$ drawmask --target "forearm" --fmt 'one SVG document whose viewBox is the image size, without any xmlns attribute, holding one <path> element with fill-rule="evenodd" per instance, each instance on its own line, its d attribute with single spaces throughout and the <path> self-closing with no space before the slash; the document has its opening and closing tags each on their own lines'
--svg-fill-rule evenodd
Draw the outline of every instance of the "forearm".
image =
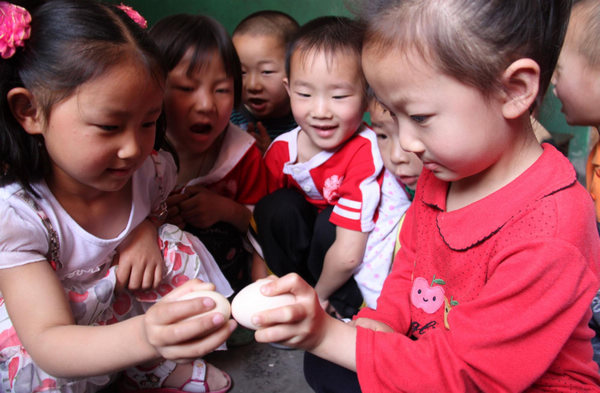
<svg viewBox="0 0 600 393">
<path fill-rule="evenodd" d="M 329 316 L 326 317 L 324 329 L 325 334 L 319 344 L 315 347 L 309 350 L 313 354 L 327 360 L 356 372 L 356 349 L 357 329 L 355 327 Z"/>
<path fill-rule="evenodd" d="M 321 301 L 327 300 L 333 293 L 352 277 L 354 270 L 360 261 L 358 263 L 353 260 L 344 260 L 332 247 L 326 254 L 324 261 L 323 269 L 315 287 L 315 289 Z"/>
<path fill-rule="evenodd" d="M 85 326 L 71 325 L 57 326 L 46 329 L 36 336 L 26 347 L 35 361 L 43 370 L 56 377 L 75 378 L 112 373 L 134 365 L 143 363 L 159 358 L 158 352 L 148 342 L 145 336 L 142 315 L 113 325 L 101 326 Z"/>
<path fill-rule="evenodd" d="M 328 250 L 324 259 L 323 268 L 315 289 L 321 301 L 328 299 L 330 295 L 343 285 L 347 281 L 351 278 L 356 268 L 362 261 L 368 234 L 349 230 L 338 227 L 336 230 L 336 239 Z"/>
</svg>

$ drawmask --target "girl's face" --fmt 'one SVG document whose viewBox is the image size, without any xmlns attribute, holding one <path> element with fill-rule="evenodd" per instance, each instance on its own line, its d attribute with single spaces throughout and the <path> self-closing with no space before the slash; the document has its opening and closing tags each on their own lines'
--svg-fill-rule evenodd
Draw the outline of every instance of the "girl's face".
<svg viewBox="0 0 600 393">
<path fill-rule="evenodd" d="M 368 82 L 375 92 L 378 98 L 392 114 L 399 133 L 400 144 L 404 150 L 414 153 L 422 160 L 424 167 L 432 171 L 440 179 L 453 182 L 479 174 L 497 163 L 507 145 L 511 143 L 511 137 L 504 129 L 506 122 L 502 115 L 500 99 L 493 97 L 487 98 L 478 90 L 441 73 L 432 67 L 418 54 L 402 54 L 393 50 L 383 54 L 368 47 L 363 52 L 363 68 Z"/>
<path fill-rule="evenodd" d="M 168 74 L 165 101 L 165 109 L 167 121 L 167 133 L 178 153 L 200 154 L 206 152 L 227 127 L 234 103 L 234 79 L 226 74 L 223 62 L 219 53 L 215 51 L 204 66 L 193 71 L 191 75 L 187 75 L 193 50 L 189 50 L 177 66 Z"/>
<path fill-rule="evenodd" d="M 369 109 L 371 121 L 371 127 L 377 135 L 378 146 L 386 169 L 392 173 L 400 182 L 414 190 L 419 176 L 423 168 L 423 164 L 416 154 L 404 150 L 400 145 L 398 128 L 393 118 L 390 114 L 383 106 L 373 99 L 369 105 Z"/>
<path fill-rule="evenodd" d="M 52 166 L 52 176 L 49 182 L 51 188 L 79 194 L 96 195 L 98 191 L 105 192 L 118 191 L 128 183 L 132 175 L 141 165 L 153 149 L 156 129 L 156 122 L 161 112 L 163 93 L 162 88 L 139 61 L 130 59 L 110 68 L 102 75 L 81 85 L 72 96 L 54 105 L 42 133 Z"/>
<path fill-rule="evenodd" d="M 290 72 L 291 78 L 285 83 L 290 96 L 292 110 L 295 120 L 309 138 L 314 151 L 335 149 L 351 137 L 360 127 L 365 108 L 364 93 L 361 71 L 355 57 L 339 53 L 332 54 L 331 58 L 320 50 L 303 57 L 296 53 L 291 58 Z"/>
</svg>

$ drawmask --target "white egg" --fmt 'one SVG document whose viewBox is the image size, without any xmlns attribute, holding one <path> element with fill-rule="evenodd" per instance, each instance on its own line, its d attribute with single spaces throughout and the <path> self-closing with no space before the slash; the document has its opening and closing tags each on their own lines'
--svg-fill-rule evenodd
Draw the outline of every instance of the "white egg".
<svg viewBox="0 0 600 393">
<path fill-rule="evenodd" d="M 234 298 L 231 303 L 231 310 L 233 318 L 240 324 L 246 328 L 255 330 L 259 327 L 254 325 L 251 320 L 253 315 L 259 312 L 276 308 L 288 305 L 295 303 L 295 296 L 290 293 L 273 296 L 265 296 L 260 292 L 260 288 L 272 280 L 266 279 L 260 279 L 242 289 Z"/>
<path fill-rule="evenodd" d="M 231 309 L 229 301 L 224 296 L 217 292 L 205 290 L 201 290 L 187 293 L 182 296 L 177 298 L 178 301 L 191 299 L 201 297 L 208 297 L 214 300 L 216 306 L 212 309 L 205 312 L 197 315 L 191 318 L 198 317 L 208 313 L 216 312 L 220 312 L 225 318 L 225 320 L 229 319 L 231 315 Z"/>
</svg>

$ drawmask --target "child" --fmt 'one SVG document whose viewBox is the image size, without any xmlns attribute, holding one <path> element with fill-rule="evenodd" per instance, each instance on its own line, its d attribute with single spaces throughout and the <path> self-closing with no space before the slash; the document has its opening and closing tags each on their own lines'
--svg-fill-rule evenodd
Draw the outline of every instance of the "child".
<svg viewBox="0 0 600 393">
<path fill-rule="evenodd" d="M 288 94 L 282 82 L 285 76 L 285 61 L 286 47 L 300 26 L 290 15 L 279 11 L 269 10 L 263 10 L 250 15 L 240 22 L 233 32 L 232 39 L 241 62 L 243 78 L 242 105 L 239 110 L 234 111 L 231 118 L 232 122 L 247 130 L 255 136 L 262 151 L 266 151 L 271 141 L 281 134 L 293 129 L 297 126 L 291 111 Z"/>
<path fill-rule="evenodd" d="M 599 391 L 600 376 L 592 355 L 589 305 L 598 288 L 599 243 L 590 198 L 577 181 L 573 166 L 554 147 L 537 143 L 528 116 L 545 93 L 560 49 L 571 2 L 554 1 L 411 0 L 368 2 L 379 13 L 365 15 L 368 23 L 361 60 L 367 80 L 378 98 L 395 118 L 402 148 L 417 154 L 425 165 L 401 231 L 401 247 L 378 300 L 377 310 L 362 309 L 354 324 L 345 324 L 324 314 L 312 289 L 295 275 L 289 275 L 262 287 L 263 294 L 294 293 L 297 304 L 252 316 L 263 328 L 256 332 L 257 341 L 276 341 L 311 351 L 305 359 L 305 374 L 316 391 L 342 392 L 441 391 L 447 392 L 502 391 Z"/>
<path fill-rule="evenodd" d="M 292 110 L 299 127 L 278 137 L 269 148 L 265 156 L 271 194 L 261 200 L 254 211 L 259 241 L 266 263 L 275 274 L 282 275 L 293 271 L 298 272 L 314 286 L 325 309 L 331 304 L 340 316 L 348 317 L 356 313 L 363 300 L 352 274 L 363 259 L 367 237 L 374 227 L 374 218 L 380 195 L 377 178 L 383 167 L 374 132 L 362 125 L 362 118 L 366 105 L 366 87 L 360 64 L 360 40 L 362 31 L 357 23 L 347 18 L 323 17 L 314 20 L 301 27 L 287 54 L 285 84 L 291 99 Z"/>
<path fill-rule="evenodd" d="M 595 106 L 595 101 L 600 98 L 600 91 L 595 87 L 600 80 L 600 44 L 597 39 L 600 26 L 600 4 L 597 0 L 591 1 L 587 0 L 576 2 L 572 10 L 565 40 L 552 81 L 554 85 L 554 93 L 562 103 L 562 110 L 568 123 L 572 125 L 593 126 L 597 131 L 600 124 L 600 110 Z M 595 202 L 597 226 L 600 232 L 600 170 L 600 150 L 596 144 L 590 153 L 586 172 L 587 188 Z M 597 335 L 592 339 L 595 361 L 600 364 L 600 293 L 595 296 L 592 303 L 593 317 L 591 324 Z"/>
<path fill-rule="evenodd" d="M 417 181 L 422 169 L 423 164 L 415 154 L 403 150 L 399 145 L 397 129 L 393 119 L 385 108 L 371 94 L 368 107 L 371 121 L 371 127 L 377 136 L 377 141 L 379 149 L 385 168 L 378 177 L 381 185 L 381 199 L 378 208 L 377 220 L 374 229 L 369 235 L 366 246 L 365 256 L 361 265 L 354 273 L 354 277 L 361 291 L 366 306 L 375 309 L 377 299 L 380 294 L 384 281 L 388 274 L 399 245 L 398 236 L 406 211 L 414 195 Z"/>
<path fill-rule="evenodd" d="M 252 207 L 266 192 L 266 178 L 262 156 L 253 137 L 228 121 L 235 103 L 239 102 L 242 83 L 241 78 L 240 63 L 231 40 L 222 25 L 210 17 L 199 15 L 178 14 L 163 18 L 149 31 L 167 64 L 168 72 L 165 101 L 168 140 L 172 143 L 179 157 L 179 169 L 176 190 L 168 200 L 170 221 L 183 227 L 200 238 L 214 257 L 235 291 L 249 283 L 250 254 L 243 246 L 242 235 L 247 231 Z"/>
<path fill-rule="evenodd" d="M 119 371 L 125 370 L 124 389 L 173 387 L 172 392 L 207 390 L 226 391 L 231 385 L 230 377 L 200 360 L 191 361 L 217 348 L 226 340 L 236 323 L 226 323 L 221 315 L 213 313 L 194 321 L 185 319 L 215 306 L 213 301 L 207 299 L 172 302 L 176 297 L 195 290 L 216 288 L 192 278 L 216 279 L 217 288 L 229 295 L 231 289 L 199 242 L 170 225 L 159 227 L 161 249 L 157 248 L 156 226 L 151 237 L 147 217 L 159 220 L 160 208 L 175 180 L 175 164 L 167 152 L 152 153 L 162 102 L 166 73 L 156 47 L 142 30 L 125 12 L 140 18 L 132 9 L 81 0 L 51 0 L 28 10 L 6 2 L 0 2 L 3 38 L 0 89 L 0 218 L 1 222 L 0 241 L 0 356 L 3 392 L 59 391 L 64 392 L 94 392 L 113 381 Z M 144 253 L 144 247 L 166 255 L 166 270 L 156 290 L 114 292 L 121 264 Z M 157 267 L 142 268 L 142 287 L 152 288 Z M 202 260 L 193 251 L 203 251 Z"/>
<path fill-rule="evenodd" d="M 576 2 L 573 9 L 564 44 L 553 78 L 554 92 L 561 102 L 566 121 L 571 125 L 592 126 L 597 129 L 600 125 L 600 111 L 595 104 L 596 97 L 600 97 L 600 92 L 595 87 L 600 78 L 600 44 L 597 39 L 599 31 L 600 13 L 600 2 L 586 0 Z M 600 164 L 600 152 L 595 145 L 590 153 L 586 173 L 587 187 L 595 201 L 597 224 L 600 232 L 600 173 L 596 170 Z"/>
</svg>

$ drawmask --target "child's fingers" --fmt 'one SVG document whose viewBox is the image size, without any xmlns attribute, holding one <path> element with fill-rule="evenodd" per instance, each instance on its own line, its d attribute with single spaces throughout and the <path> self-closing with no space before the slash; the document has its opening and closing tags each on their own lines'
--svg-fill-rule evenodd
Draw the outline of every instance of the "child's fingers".
<svg viewBox="0 0 600 393">
<path fill-rule="evenodd" d="M 257 313 L 252 316 L 252 323 L 253 323 L 261 328 L 279 324 L 294 324 L 303 321 L 307 316 L 307 312 L 304 306 L 299 303 L 276 308 Z"/>
<path fill-rule="evenodd" d="M 305 296 L 314 294 L 314 289 L 296 273 L 290 273 L 280 278 L 271 280 L 273 282 L 261 286 L 261 291 L 264 295 L 271 296 L 287 293 L 291 293 L 296 296 Z"/>
<path fill-rule="evenodd" d="M 213 283 L 204 282 L 198 279 L 191 279 L 180 286 L 174 289 L 162 299 L 166 301 L 176 300 L 178 298 L 188 293 L 198 291 L 214 291 L 215 287 Z"/>
<path fill-rule="evenodd" d="M 160 317 L 168 320 L 176 316 L 178 321 L 168 324 L 152 324 L 154 320 L 154 315 L 148 316 L 147 325 L 147 332 L 148 340 L 154 347 L 163 347 L 179 345 L 203 338 L 210 335 L 219 329 L 227 322 L 222 314 L 218 312 L 207 312 L 214 308 L 214 301 L 209 298 L 196 298 L 179 303 L 175 302 L 169 303 L 168 309 L 162 308 Z M 183 303 L 191 304 L 196 303 L 202 304 L 202 307 L 195 308 L 197 312 L 189 313 L 181 310 L 189 311 L 192 307 L 184 308 Z M 194 316 L 206 312 L 208 313 L 195 317 Z"/>
<path fill-rule="evenodd" d="M 202 336 L 195 339 L 180 343 L 166 346 L 158 348 L 162 356 L 168 359 L 179 361 L 190 361 L 197 358 L 202 357 L 213 351 L 225 342 L 229 337 L 237 325 L 234 320 L 229 320 L 229 321 L 207 335 Z"/>
</svg>

